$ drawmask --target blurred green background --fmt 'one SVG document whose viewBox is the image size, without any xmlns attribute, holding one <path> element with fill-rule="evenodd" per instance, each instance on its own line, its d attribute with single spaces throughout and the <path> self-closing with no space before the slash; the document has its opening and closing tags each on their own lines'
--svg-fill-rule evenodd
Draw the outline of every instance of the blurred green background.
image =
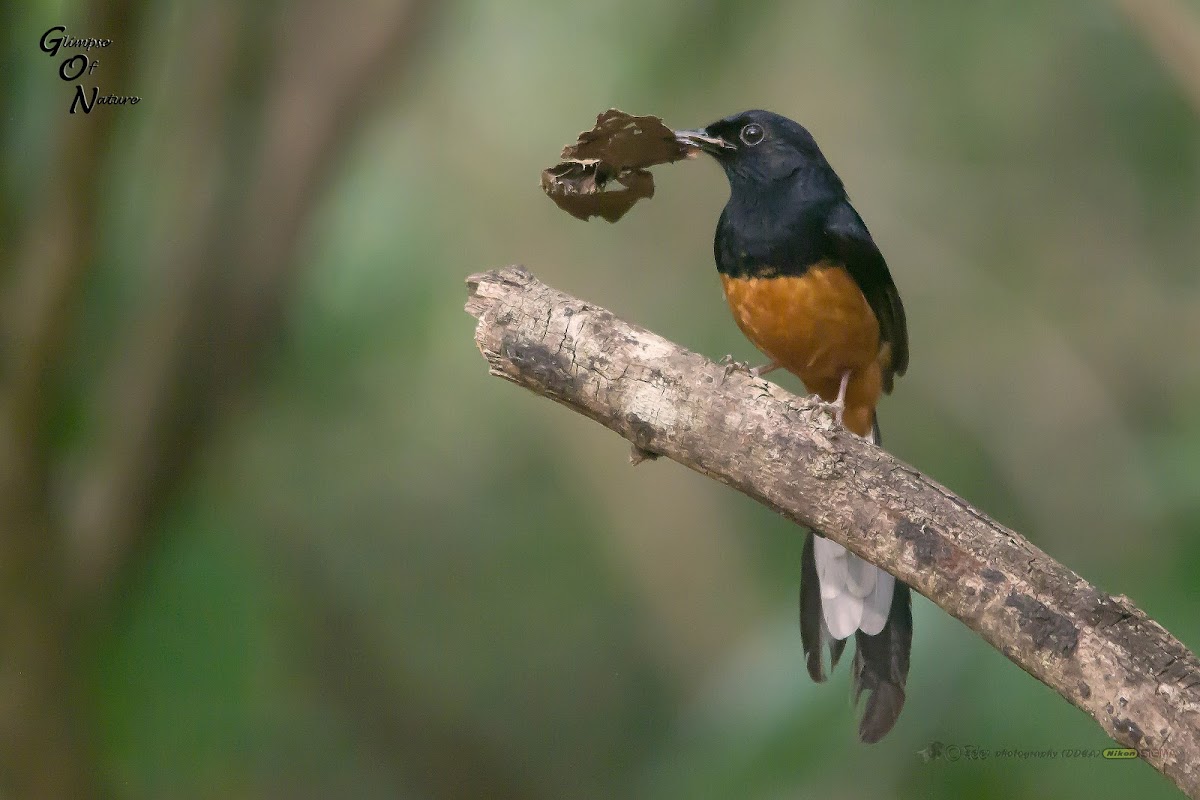
<svg viewBox="0 0 1200 800">
<path fill-rule="evenodd" d="M 993 750 L 1109 747 L 1098 726 L 920 597 L 908 705 L 895 730 L 876 747 L 857 744 L 845 665 L 820 687 L 805 676 L 796 621 L 801 531 L 740 495 L 667 461 L 629 468 L 626 443 L 596 424 L 487 375 L 463 308 L 466 274 L 519 261 L 546 281 L 711 356 L 755 357 L 723 306 L 710 238 L 728 189 L 716 164 L 696 160 L 657 169 L 658 193 L 615 226 L 571 219 L 540 194 L 537 176 L 597 113 L 612 106 L 690 128 L 753 106 L 783 112 L 811 128 L 885 253 L 909 311 L 913 366 L 880 411 L 888 447 L 1110 592 L 1126 594 L 1194 649 L 1200 642 L 1200 2 L 1181 0 L 876 4 L 499 0 L 39 3 L 2 9 L 0 233 L 0 797 L 229 798 L 665 798 L 1178 796 L 1145 763 L 1058 759 L 921 759 L 931 742 Z M 68 115 L 74 87 L 37 41 L 55 23 L 74 36 L 111 37 L 85 87 L 142 101 Z"/>
</svg>

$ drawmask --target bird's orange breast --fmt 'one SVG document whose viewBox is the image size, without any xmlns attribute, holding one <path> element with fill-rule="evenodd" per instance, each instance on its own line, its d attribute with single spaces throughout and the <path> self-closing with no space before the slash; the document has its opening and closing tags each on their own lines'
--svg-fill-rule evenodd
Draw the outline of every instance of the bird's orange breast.
<svg viewBox="0 0 1200 800">
<path fill-rule="evenodd" d="M 721 274 L 725 295 L 738 326 L 757 348 L 784 368 L 800 377 L 808 389 L 831 401 L 836 398 L 842 376 L 849 371 L 851 379 L 846 398 L 848 411 L 855 407 L 869 407 L 868 420 L 882 391 L 879 324 L 863 294 L 843 266 L 823 262 L 812 267 L 800 276 L 779 275 L 771 277 L 737 278 Z"/>
</svg>

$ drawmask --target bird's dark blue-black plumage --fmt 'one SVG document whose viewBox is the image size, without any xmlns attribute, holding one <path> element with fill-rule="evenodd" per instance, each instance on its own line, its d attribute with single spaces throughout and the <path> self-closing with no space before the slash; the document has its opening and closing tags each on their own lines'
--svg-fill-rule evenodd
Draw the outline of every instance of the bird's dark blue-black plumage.
<svg viewBox="0 0 1200 800">
<path fill-rule="evenodd" d="M 740 131 L 751 122 L 766 129 L 766 137 L 756 146 L 713 152 L 730 181 L 731 197 L 721 216 L 713 246 L 719 271 L 738 277 L 753 277 L 761 273 L 798 274 L 823 260 L 832 259 L 844 265 L 859 286 L 879 322 L 881 340 L 891 347 L 891 368 L 885 376 L 885 388 L 890 392 L 895 375 L 903 375 L 908 365 L 908 337 L 906 320 L 899 294 L 886 263 L 861 217 L 851 205 L 843 184 L 807 129 L 784 116 L 756 109 L 721 119 L 705 128 L 709 135 L 737 143 Z"/>
<path fill-rule="evenodd" d="M 729 303 L 741 330 L 778 365 L 798 374 L 809 389 L 828 399 L 845 398 L 846 427 L 879 443 L 875 406 L 881 392 L 891 392 L 895 376 L 903 374 L 909 362 L 907 323 L 899 294 L 882 254 L 848 197 L 842 182 L 807 129 L 787 117 L 754 109 L 719 120 L 701 131 L 680 132 L 680 140 L 711 154 L 723 168 L 730 184 L 730 197 L 718 221 L 713 251 Z M 802 556 L 800 627 L 807 668 L 814 681 L 825 680 L 823 651 L 827 646 L 834 666 L 852 633 L 856 643 L 851 673 L 855 700 L 867 695 L 858 731 L 864 742 L 876 742 L 892 729 L 904 704 L 912 634 L 910 588 L 828 540 L 808 534 Z"/>
</svg>

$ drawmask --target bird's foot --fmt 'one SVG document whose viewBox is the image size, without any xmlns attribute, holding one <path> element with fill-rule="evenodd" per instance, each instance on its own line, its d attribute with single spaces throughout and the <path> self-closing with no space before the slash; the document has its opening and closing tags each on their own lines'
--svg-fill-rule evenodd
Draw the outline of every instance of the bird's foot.
<svg viewBox="0 0 1200 800">
<path fill-rule="evenodd" d="M 848 371 L 843 374 L 841 381 L 838 394 L 835 400 L 831 402 L 825 402 L 824 404 L 831 412 L 835 422 L 839 427 L 844 425 L 844 417 L 846 405 L 845 401 L 848 384 L 851 373 Z"/>
<path fill-rule="evenodd" d="M 727 354 L 718 361 L 719 364 L 724 366 L 723 380 L 736 371 L 744 371 L 753 376 L 754 372 L 748 363 L 744 361 L 735 360 L 731 354 Z"/>
<path fill-rule="evenodd" d="M 772 361 L 756 367 L 751 367 L 748 362 L 736 360 L 728 353 L 717 362 L 725 367 L 724 377 L 726 378 L 735 371 L 743 371 L 755 378 L 760 378 L 769 373 L 777 369 L 781 366 L 778 362 Z"/>
<path fill-rule="evenodd" d="M 750 369 L 750 374 L 756 378 L 760 378 L 778 369 L 782 366 L 779 362 L 773 360 L 765 364 Z"/>
<path fill-rule="evenodd" d="M 844 399 L 839 399 L 829 402 L 821 401 L 825 408 L 829 410 L 837 426 L 842 426 L 844 422 L 845 404 Z"/>
</svg>

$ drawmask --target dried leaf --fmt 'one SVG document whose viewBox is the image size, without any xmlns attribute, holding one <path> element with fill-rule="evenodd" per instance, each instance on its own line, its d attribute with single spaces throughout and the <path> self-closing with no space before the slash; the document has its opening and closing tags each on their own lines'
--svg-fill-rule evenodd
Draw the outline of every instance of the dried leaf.
<svg viewBox="0 0 1200 800">
<path fill-rule="evenodd" d="M 543 190 L 560 208 L 584 221 L 595 215 L 614 223 L 640 199 L 652 197 L 654 192 L 653 177 L 646 168 L 654 165 L 673 162 L 689 156 L 688 148 L 677 141 L 674 132 L 657 117 L 630 115 L 615 108 L 598 115 L 594 129 L 580 134 L 576 143 L 565 147 L 561 154 L 562 162 L 543 171 L 541 181 Z M 613 180 L 624 188 L 608 188 Z"/>
</svg>

